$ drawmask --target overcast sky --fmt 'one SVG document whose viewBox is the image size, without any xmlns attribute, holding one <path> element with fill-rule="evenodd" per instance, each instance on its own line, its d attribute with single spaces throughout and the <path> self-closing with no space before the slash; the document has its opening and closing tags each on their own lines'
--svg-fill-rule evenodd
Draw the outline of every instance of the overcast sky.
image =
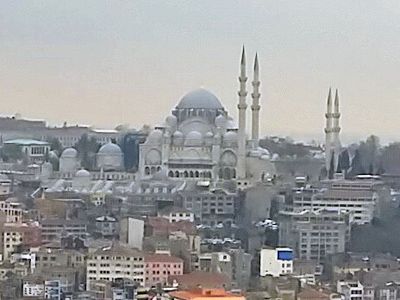
<svg viewBox="0 0 400 300">
<path fill-rule="evenodd" d="M 202 86 L 214 92 L 233 117 L 237 120 L 237 95 L 240 51 L 242 45 L 246 45 L 249 78 L 255 52 L 259 53 L 261 73 L 261 135 L 289 135 L 300 138 L 322 140 L 326 99 L 329 87 L 339 89 L 342 116 L 341 123 L 343 140 L 363 138 L 373 133 L 387 140 L 400 138 L 400 0 L 345 0 L 291 1 L 181 0 L 155 1 L 143 0 L 35 0 L 2 0 L 0 6 L 0 114 L 21 113 L 24 117 L 46 119 L 52 124 L 60 124 L 64 121 L 108 127 L 123 123 L 138 127 L 145 123 L 151 125 L 160 124 L 185 93 Z"/>
</svg>

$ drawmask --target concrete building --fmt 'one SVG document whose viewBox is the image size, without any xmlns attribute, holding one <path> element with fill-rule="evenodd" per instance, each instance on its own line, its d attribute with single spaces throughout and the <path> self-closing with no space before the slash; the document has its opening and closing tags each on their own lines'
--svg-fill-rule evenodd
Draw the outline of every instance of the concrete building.
<svg viewBox="0 0 400 300">
<path fill-rule="evenodd" d="M 87 279 L 86 286 L 89 291 L 91 287 L 91 282 L 100 280 L 113 281 L 117 279 L 123 279 L 130 280 L 139 285 L 143 286 L 146 284 L 145 263 L 143 254 L 141 252 L 119 244 L 114 244 L 114 245 L 100 249 L 90 254 L 87 259 Z"/>
<path fill-rule="evenodd" d="M 5 223 L 0 225 L 0 233 L 1 239 L 0 244 L 1 248 L 0 249 L 2 256 L 3 260 L 8 259 L 11 255 L 16 249 L 20 245 L 25 245 L 28 247 L 35 247 L 41 245 L 42 241 L 41 229 L 37 221 L 32 223 Z"/>
<path fill-rule="evenodd" d="M 13 198 L 9 198 L 9 199 L 2 201 L 0 201 L 0 212 L 4 213 L 5 214 L 5 218 L 4 222 L 7 223 L 20 223 L 22 220 L 22 214 L 23 212 L 21 203 L 19 203 L 17 199 Z"/>
<path fill-rule="evenodd" d="M 362 284 L 358 281 L 338 281 L 337 284 L 337 292 L 344 295 L 345 299 L 346 300 L 362 300 L 364 299 L 363 294 L 364 296 L 364 288 Z"/>
<path fill-rule="evenodd" d="M 281 245 L 287 246 L 293 249 L 295 256 L 301 259 L 312 260 L 323 263 L 327 255 L 345 251 L 347 243 L 350 237 L 350 219 L 348 213 L 336 210 L 320 209 L 316 211 L 303 210 L 297 211 L 281 211 L 279 215 L 279 240 Z"/>
<path fill-rule="evenodd" d="M 45 219 L 41 221 L 42 231 L 42 237 L 43 243 L 56 242 L 60 242 L 62 237 L 70 236 L 75 237 L 85 238 L 87 233 L 87 226 L 85 222 L 81 220 L 75 219 Z"/>
<path fill-rule="evenodd" d="M 232 258 L 230 254 L 225 252 L 214 252 L 212 253 L 203 253 L 198 255 L 197 269 L 201 271 L 209 272 L 214 273 L 223 273 L 231 279 L 233 278 Z"/>
<path fill-rule="evenodd" d="M 120 222 L 120 229 L 119 234 L 120 238 L 119 240 L 123 243 L 127 244 L 131 247 L 135 248 L 139 250 L 142 250 L 143 246 L 144 228 L 144 222 L 145 221 L 128 217 L 123 219 Z"/>
<path fill-rule="evenodd" d="M 0 174 L 0 200 L 5 200 L 13 196 L 13 188 L 12 184 L 13 184 L 11 179 L 6 175 L 2 174 Z"/>
<path fill-rule="evenodd" d="M 103 237 L 113 237 L 117 235 L 118 235 L 118 222 L 115 217 L 107 216 L 103 216 L 96 218 L 96 231 Z"/>
<path fill-rule="evenodd" d="M 183 189 L 179 191 L 179 195 L 184 207 L 189 211 L 193 212 L 197 223 L 200 223 L 204 225 L 214 226 L 220 223 L 227 223 L 225 222 L 235 223 L 239 208 L 238 198 L 239 198 L 237 190 L 229 185 L 218 187 L 212 187 L 208 182 L 188 182 Z"/>
<path fill-rule="evenodd" d="M 265 248 L 260 250 L 260 276 L 264 276 L 271 275 L 274 277 L 278 277 L 282 275 L 285 275 L 293 273 L 293 250 L 289 248 L 279 248 L 271 249 Z"/>
<path fill-rule="evenodd" d="M 163 284 L 167 283 L 169 275 L 183 275 L 183 260 L 179 258 L 165 254 L 150 254 L 145 256 L 146 268 L 146 285 L 151 286 L 159 284 Z"/>
<path fill-rule="evenodd" d="M 173 206 L 167 207 L 162 210 L 158 212 L 158 216 L 161 217 L 168 219 L 170 223 L 182 221 L 185 221 L 194 222 L 195 218 L 194 213 L 189 211 L 186 209 L 179 207 Z"/>
</svg>

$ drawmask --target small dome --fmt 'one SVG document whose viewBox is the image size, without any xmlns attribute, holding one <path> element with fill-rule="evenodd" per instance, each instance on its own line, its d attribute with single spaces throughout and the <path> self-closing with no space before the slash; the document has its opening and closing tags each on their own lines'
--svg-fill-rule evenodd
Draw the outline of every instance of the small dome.
<svg viewBox="0 0 400 300">
<path fill-rule="evenodd" d="M 206 138 L 213 138 L 214 134 L 213 133 L 209 131 L 210 132 L 208 132 L 203 136 Z"/>
<path fill-rule="evenodd" d="M 224 108 L 218 98 L 211 92 L 205 89 L 198 89 L 187 94 L 182 98 L 176 108 L 179 109 L 191 109 L 189 108 L 198 109 L 214 109 L 216 110 Z"/>
<path fill-rule="evenodd" d="M 112 143 L 108 143 L 108 144 L 103 145 L 98 152 L 100 154 L 105 154 L 109 155 L 111 154 L 116 155 L 116 154 L 120 155 L 122 152 L 121 148 L 117 145 Z"/>
<path fill-rule="evenodd" d="M 183 133 L 180 131 L 175 131 L 173 134 L 173 138 L 183 138 Z"/>
<path fill-rule="evenodd" d="M 83 178 L 84 177 L 90 177 L 90 172 L 84 169 L 80 169 L 82 170 L 78 170 L 75 174 L 75 177 Z"/>
<path fill-rule="evenodd" d="M 229 131 L 224 134 L 224 141 L 235 142 L 237 141 L 237 133 L 232 131 Z"/>
<path fill-rule="evenodd" d="M 171 115 L 167 117 L 166 120 L 166 124 L 171 127 L 175 127 L 177 124 L 177 117 L 172 115 Z"/>
<path fill-rule="evenodd" d="M 203 141 L 203 136 L 200 132 L 196 131 L 192 131 L 188 133 L 185 140 L 185 144 L 190 146 L 194 146 L 201 145 Z"/>
<path fill-rule="evenodd" d="M 215 120 L 215 125 L 218 127 L 225 127 L 227 122 L 226 118 L 222 115 L 220 115 L 216 117 Z"/>
<path fill-rule="evenodd" d="M 160 129 L 156 129 L 152 131 L 149 136 L 149 139 L 158 139 L 162 138 L 163 134 L 163 133 Z"/>
<path fill-rule="evenodd" d="M 78 153 L 76 149 L 72 148 L 66 148 L 62 153 L 61 157 L 65 158 L 66 157 L 77 157 Z"/>
</svg>

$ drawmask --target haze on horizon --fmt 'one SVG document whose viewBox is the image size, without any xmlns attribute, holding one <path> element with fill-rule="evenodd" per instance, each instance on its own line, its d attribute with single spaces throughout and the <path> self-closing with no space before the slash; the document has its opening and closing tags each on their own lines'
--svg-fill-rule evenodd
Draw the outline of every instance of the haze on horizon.
<svg viewBox="0 0 400 300">
<path fill-rule="evenodd" d="M 239 58 L 242 45 L 246 46 L 248 69 L 248 90 L 251 94 L 252 67 L 255 51 L 259 54 L 261 73 L 261 136 L 279 134 L 301 138 L 322 140 L 326 99 L 329 87 L 340 90 L 342 139 L 346 142 L 376 134 L 385 141 L 398 140 L 400 101 L 400 2 L 396 0 L 315 1 L 215 1 L 211 0 L 193 1 L 92 0 L 44 1 L 18 0 L 0 2 L 0 114 L 21 113 L 24 117 L 46 119 L 50 124 L 75 123 L 112 127 L 118 124 L 128 123 L 135 127 L 160 124 L 185 93 L 202 86 L 215 93 L 232 116 L 237 121 Z"/>
</svg>

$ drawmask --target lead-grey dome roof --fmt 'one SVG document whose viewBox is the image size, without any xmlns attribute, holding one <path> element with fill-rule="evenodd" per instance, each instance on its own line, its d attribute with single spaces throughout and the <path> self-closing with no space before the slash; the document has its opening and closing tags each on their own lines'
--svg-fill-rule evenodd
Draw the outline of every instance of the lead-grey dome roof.
<svg viewBox="0 0 400 300">
<path fill-rule="evenodd" d="M 176 108 L 179 109 L 188 109 L 192 108 L 197 109 L 224 109 L 219 99 L 211 92 L 205 89 L 198 89 L 187 94 L 182 98 Z"/>
</svg>

